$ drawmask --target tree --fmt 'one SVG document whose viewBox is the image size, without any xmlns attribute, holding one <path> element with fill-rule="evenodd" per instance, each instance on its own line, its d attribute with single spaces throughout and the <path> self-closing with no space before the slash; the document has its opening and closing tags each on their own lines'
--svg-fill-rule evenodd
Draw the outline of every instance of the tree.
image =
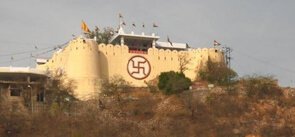
<svg viewBox="0 0 295 137">
<path fill-rule="evenodd" d="M 113 28 L 109 27 L 103 28 L 103 30 L 101 30 L 96 26 L 94 31 L 91 31 L 89 35 L 90 38 L 92 38 L 96 37 L 96 41 L 99 45 L 101 43 L 108 44 L 111 38 L 114 34 L 114 32 L 115 32 Z"/>
<path fill-rule="evenodd" d="M 214 62 L 209 58 L 207 62 L 207 63 L 206 67 L 202 69 L 199 73 L 199 76 L 201 80 L 204 80 L 214 84 L 223 85 L 225 85 L 232 84 L 237 76 L 237 73 L 233 70 L 229 68 L 224 64 L 226 63 L 220 62 Z"/>
<path fill-rule="evenodd" d="M 165 95 L 166 94 L 172 94 L 181 92 L 181 91 L 189 89 L 189 87 L 191 84 L 191 80 L 185 76 L 182 72 L 178 72 L 170 71 L 168 72 L 162 72 L 159 77 L 159 80 L 158 85 L 159 89 L 163 91 Z"/>
<path fill-rule="evenodd" d="M 282 96 L 283 93 L 281 89 L 278 85 L 277 82 L 278 81 L 271 76 L 263 76 L 255 75 L 253 76 L 247 76 L 243 77 L 240 81 L 244 88 L 249 98 L 250 97 L 260 99 L 268 98 L 269 97 L 274 98 Z"/>
<path fill-rule="evenodd" d="M 117 96 L 117 99 L 119 103 L 121 99 L 121 93 L 124 92 L 128 91 L 131 87 L 129 82 L 125 80 L 124 79 L 122 76 L 118 75 L 116 75 L 112 76 L 109 80 L 106 80 L 102 81 L 101 86 L 101 91 L 100 95 L 101 94 L 104 96 Z"/>
<path fill-rule="evenodd" d="M 190 57 L 189 59 L 189 54 L 187 53 L 182 53 L 178 55 L 179 63 L 179 70 L 182 74 L 183 73 L 187 70 L 188 70 L 188 65 L 191 61 Z"/>
<path fill-rule="evenodd" d="M 51 111 L 69 111 L 71 104 L 72 104 L 77 100 L 75 96 L 73 91 L 75 88 L 75 83 L 73 80 L 65 79 L 65 76 L 63 75 L 54 75 L 53 77 L 52 75 L 48 82 L 47 87 L 45 98 L 45 100 L 48 106 L 50 107 Z"/>
<path fill-rule="evenodd" d="M 196 110 L 197 110 L 197 106 L 200 104 L 199 100 L 195 98 L 193 94 L 194 94 L 194 92 L 187 91 L 186 93 L 185 91 L 181 97 L 181 98 L 184 102 L 184 105 L 189 109 L 191 116 L 191 118 L 194 118 Z"/>
</svg>

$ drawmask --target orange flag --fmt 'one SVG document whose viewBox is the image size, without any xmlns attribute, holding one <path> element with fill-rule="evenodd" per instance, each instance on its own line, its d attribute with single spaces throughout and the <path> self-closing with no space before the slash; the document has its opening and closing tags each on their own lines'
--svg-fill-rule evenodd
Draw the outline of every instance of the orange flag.
<svg viewBox="0 0 295 137">
<path fill-rule="evenodd" d="M 84 32 L 85 32 L 89 33 L 90 31 L 88 27 L 84 21 L 82 19 L 81 28 Z"/>
</svg>

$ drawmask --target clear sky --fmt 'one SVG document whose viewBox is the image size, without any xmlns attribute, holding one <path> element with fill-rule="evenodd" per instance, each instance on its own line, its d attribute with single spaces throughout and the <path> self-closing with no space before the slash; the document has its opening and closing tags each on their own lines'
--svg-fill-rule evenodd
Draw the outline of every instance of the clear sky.
<svg viewBox="0 0 295 137">
<path fill-rule="evenodd" d="M 81 33 L 80 26 L 81 20 L 84 20 L 92 30 L 96 25 L 101 28 L 109 26 L 115 28 L 118 24 L 118 13 L 122 14 L 129 29 L 133 21 L 137 25 L 136 32 L 144 31 L 148 33 L 155 31 L 160 36 L 162 41 L 166 41 L 168 35 L 172 42 L 180 42 L 187 43 L 194 48 L 203 47 L 212 47 L 214 39 L 222 44 L 232 48 L 232 67 L 237 71 L 240 76 L 255 74 L 273 75 L 278 78 L 281 85 L 286 86 L 295 86 L 295 47 L 295 1 L 293 0 L 187 0 L 66 0 L 0 0 L 0 66 L 34 66 L 34 59 L 30 56 L 48 57 L 52 54 L 43 54 L 55 46 L 66 42 L 72 38 L 72 34 L 77 35 Z M 154 30 L 151 26 L 154 21 L 159 27 Z M 144 29 L 140 27 L 144 22 L 146 27 Z"/>
</svg>

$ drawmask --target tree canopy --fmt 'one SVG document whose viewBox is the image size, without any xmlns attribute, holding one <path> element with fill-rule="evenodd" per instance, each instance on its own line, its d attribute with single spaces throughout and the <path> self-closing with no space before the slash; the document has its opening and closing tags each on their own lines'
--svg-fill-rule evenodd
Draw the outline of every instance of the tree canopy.
<svg viewBox="0 0 295 137">
<path fill-rule="evenodd" d="M 162 72 L 159 77 L 159 80 L 158 85 L 159 89 L 163 91 L 164 93 L 165 94 L 169 94 L 178 93 L 184 90 L 187 90 L 191 84 L 191 80 L 185 76 L 182 72 L 178 72 L 171 71 L 167 72 Z"/>
<path fill-rule="evenodd" d="M 94 31 L 90 31 L 89 36 L 91 38 L 95 38 L 96 36 L 96 41 L 99 45 L 101 43 L 108 44 L 111 38 L 114 34 L 114 32 L 115 32 L 113 28 L 109 27 L 106 27 L 101 30 L 96 26 Z"/>
<path fill-rule="evenodd" d="M 199 73 L 199 76 L 201 80 L 204 80 L 214 84 L 223 85 L 231 84 L 235 78 L 237 78 L 238 75 L 237 74 L 235 71 L 227 67 L 225 63 L 221 62 L 214 62 L 209 58 L 207 62 L 207 63 L 206 67 L 202 69 Z"/>
</svg>

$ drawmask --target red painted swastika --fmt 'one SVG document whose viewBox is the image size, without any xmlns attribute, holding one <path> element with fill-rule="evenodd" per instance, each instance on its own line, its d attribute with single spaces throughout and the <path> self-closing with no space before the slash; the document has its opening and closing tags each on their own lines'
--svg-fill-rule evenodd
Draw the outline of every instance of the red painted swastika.
<svg viewBox="0 0 295 137">
<path fill-rule="evenodd" d="M 135 79 L 140 80 L 144 79 L 149 76 L 151 69 L 151 68 L 150 64 L 148 60 L 142 56 L 137 55 L 132 57 L 131 57 L 128 62 L 127 66 L 127 70 L 130 76 Z"/>
</svg>

